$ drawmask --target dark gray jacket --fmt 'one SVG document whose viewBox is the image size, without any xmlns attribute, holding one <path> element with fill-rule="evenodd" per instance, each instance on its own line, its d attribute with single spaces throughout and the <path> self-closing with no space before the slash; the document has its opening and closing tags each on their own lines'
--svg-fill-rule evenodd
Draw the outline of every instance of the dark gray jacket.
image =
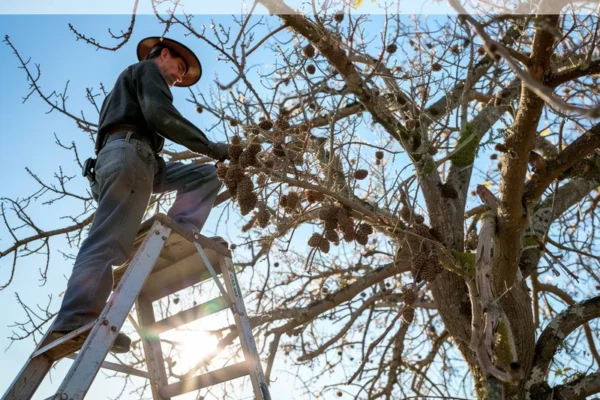
<svg viewBox="0 0 600 400">
<path fill-rule="evenodd" d="M 192 151 L 216 158 L 214 153 L 215 143 L 211 142 L 202 131 L 181 115 L 173 105 L 173 99 L 170 89 L 157 64 L 151 60 L 145 60 L 127 67 L 119 76 L 112 90 L 105 99 L 101 108 L 97 141 L 102 144 L 107 131 L 116 126 L 125 124 L 137 127 L 142 134 L 147 135 L 154 149 L 158 154 L 162 149 L 165 138 L 184 146 Z"/>
</svg>

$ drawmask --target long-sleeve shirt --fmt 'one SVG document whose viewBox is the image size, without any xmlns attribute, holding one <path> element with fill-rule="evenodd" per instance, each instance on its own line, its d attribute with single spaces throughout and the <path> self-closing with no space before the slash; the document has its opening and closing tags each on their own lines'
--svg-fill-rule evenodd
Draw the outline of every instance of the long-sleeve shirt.
<svg viewBox="0 0 600 400">
<path fill-rule="evenodd" d="M 104 100 L 100 113 L 98 135 L 97 139 L 102 143 L 107 131 L 116 126 L 125 124 L 137 127 L 140 133 L 148 136 L 153 148 L 159 153 L 162 149 L 165 138 L 184 146 L 191 150 L 214 158 L 213 149 L 215 144 L 208 139 L 204 133 L 179 113 L 173 104 L 173 98 L 170 89 L 157 64 L 152 60 L 145 60 L 127 67 L 119 76 L 112 90 Z"/>
</svg>

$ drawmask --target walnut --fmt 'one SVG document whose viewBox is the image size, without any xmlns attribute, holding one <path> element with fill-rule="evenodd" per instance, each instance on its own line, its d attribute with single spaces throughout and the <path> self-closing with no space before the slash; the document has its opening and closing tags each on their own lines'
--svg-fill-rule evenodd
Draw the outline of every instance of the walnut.
<svg viewBox="0 0 600 400">
<path fill-rule="evenodd" d="M 261 129 L 267 131 L 271 130 L 273 127 L 273 122 L 268 119 L 267 119 L 260 121 L 259 124 L 258 124 Z"/>
<path fill-rule="evenodd" d="M 239 158 L 243 152 L 243 148 L 238 144 L 239 145 L 232 144 L 229 149 L 229 155 L 232 162 L 233 163 L 237 163 L 239 159 Z"/>
<path fill-rule="evenodd" d="M 321 192 L 313 190 L 307 190 L 306 189 L 305 194 L 307 201 L 311 204 L 324 200 L 324 196 Z"/>
<path fill-rule="evenodd" d="M 308 58 L 313 58 L 315 55 L 315 49 L 313 45 L 311 44 L 306 45 L 303 50 L 304 55 Z"/>
<path fill-rule="evenodd" d="M 270 218 L 270 216 L 269 212 L 266 207 L 262 206 L 263 207 L 260 207 L 258 212 L 257 215 L 257 221 L 260 227 L 264 229 L 268 226 Z"/>
<path fill-rule="evenodd" d="M 238 193 L 238 203 L 240 207 L 240 211 L 241 215 L 247 215 L 256 205 L 258 201 L 258 197 L 256 193 L 252 192 L 247 193 Z"/>
<path fill-rule="evenodd" d="M 359 169 L 354 172 L 354 178 L 358 180 L 362 180 L 366 178 L 368 175 L 368 171 L 364 169 Z"/>
</svg>

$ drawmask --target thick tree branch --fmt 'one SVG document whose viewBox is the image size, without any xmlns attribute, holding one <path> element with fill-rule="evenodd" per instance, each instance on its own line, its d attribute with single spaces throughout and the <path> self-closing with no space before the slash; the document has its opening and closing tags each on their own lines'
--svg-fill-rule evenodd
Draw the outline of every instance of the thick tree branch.
<svg viewBox="0 0 600 400">
<path fill-rule="evenodd" d="M 554 159 L 547 162 L 544 169 L 535 173 L 525 186 L 524 195 L 524 200 L 530 204 L 535 204 L 553 181 L 560 177 L 559 176 L 585 157 L 594 153 L 595 149 L 600 147 L 600 124 L 596 124 L 585 133 L 578 138 L 557 155 Z"/>
<path fill-rule="evenodd" d="M 549 65 L 550 57 L 546 59 L 540 57 L 540 50 L 545 53 L 553 49 L 552 45 L 543 48 L 539 46 L 542 42 L 534 40 L 533 49 L 530 61 L 530 73 L 520 68 L 509 52 L 505 47 L 491 39 L 480 24 L 470 15 L 462 15 L 461 17 L 468 21 L 475 29 L 484 42 L 484 47 L 491 56 L 503 58 L 516 75 L 521 79 L 530 91 L 553 107 L 566 113 L 578 114 L 587 118 L 596 118 L 600 117 L 600 107 L 595 107 L 589 108 L 570 105 L 554 95 L 552 89 L 545 85 L 546 72 L 550 71 L 546 68 L 540 68 L 540 60 Z M 543 15 L 539 17 L 540 23 L 545 25 L 550 29 L 545 29 L 540 26 L 537 30 L 536 37 L 540 33 L 547 39 L 554 39 L 554 35 L 551 31 L 557 27 L 558 15 Z M 453 7 L 462 14 L 466 14 L 463 8 L 457 0 L 449 0 Z M 545 73 L 539 74 L 540 70 Z"/>
<path fill-rule="evenodd" d="M 584 377 L 563 385 L 557 386 L 553 388 L 554 398 L 558 400 L 583 400 L 595 394 L 600 393 L 600 370 Z"/>
<path fill-rule="evenodd" d="M 530 390 L 534 390 L 543 384 L 546 372 L 550 365 L 559 346 L 563 343 L 565 338 L 575 330 L 592 319 L 600 318 L 600 296 L 599 296 L 574 304 L 568 307 L 553 319 L 542 332 L 537 341 L 534 358 L 530 375 L 525 387 Z"/>
<path fill-rule="evenodd" d="M 551 293 L 557 296 L 562 300 L 569 306 L 576 304 L 572 297 L 562 290 L 557 287 L 556 286 L 535 281 L 533 283 L 539 290 Z M 590 350 L 590 352 L 594 358 L 599 368 L 600 366 L 600 355 L 596 347 L 592 331 L 588 323 L 584 323 L 583 326 Z"/>
<path fill-rule="evenodd" d="M 594 188 L 598 187 L 598 183 L 582 180 L 573 180 L 559 187 L 555 195 L 545 200 L 536 207 L 534 214 L 531 218 L 531 224 L 527 229 L 526 235 L 534 234 L 539 237 L 543 237 L 553 222 L 557 220 L 565 211 L 585 198 Z M 542 254 L 536 245 L 535 247 L 525 248 L 521 253 L 519 263 L 519 267 L 523 276 L 528 277 L 534 269 L 536 269 Z"/>
<path fill-rule="evenodd" d="M 547 84 L 551 87 L 556 87 L 560 85 L 580 78 L 586 76 L 591 76 L 600 73 L 600 60 L 595 60 L 589 63 L 582 61 L 580 65 L 572 68 L 562 70 L 559 72 L 555 73 L 547 80 Z"/>
<path fill-rule="evenodd" d="M 17 240 L 13 245 L 5 250 L 0 252 L 0 258 L 18 250 L 20 247 L 36 241 L 42 239 L 50 238 L 50 237 L 68 233 L 78 230 L 80 230 L 92 222 L 95 214 L 92 214 L 82 221 L 81 222 L 67 227 L 49 231 L 43 231 L 35 235 L 22 239 Z"/>
</svg>

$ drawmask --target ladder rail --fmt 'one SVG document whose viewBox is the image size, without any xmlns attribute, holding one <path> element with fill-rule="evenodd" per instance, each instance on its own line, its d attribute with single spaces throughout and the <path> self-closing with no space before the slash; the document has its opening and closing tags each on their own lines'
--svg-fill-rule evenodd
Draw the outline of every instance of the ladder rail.
<svg viewBox="0 0 600 400">
<path fill-rule="evenodd" d="M 52 366 L 53 360 L 44 354 L 35 358 L 29 358 L 19 373 L 15 378 L 2 398 L 2 400 L 17 400 L 30 399 L 34 394 Z"/>
<path fill-rule="evenodd" d="M 254 394 L 257 400 L 271 400 L 271 398 L 266 378 L 263 372 L 255 341 L 252 333 L 252 329 L 248 319 L 242 294 L 231 258 L 227 257 L 221 257 L 220 266 L 229 293 L 233 298 L 234 303 L 238 312 L 234 314 L 240 340 L 245 358 L 248 363 L 250 377 L 254 391 Z"/>
</svg>

